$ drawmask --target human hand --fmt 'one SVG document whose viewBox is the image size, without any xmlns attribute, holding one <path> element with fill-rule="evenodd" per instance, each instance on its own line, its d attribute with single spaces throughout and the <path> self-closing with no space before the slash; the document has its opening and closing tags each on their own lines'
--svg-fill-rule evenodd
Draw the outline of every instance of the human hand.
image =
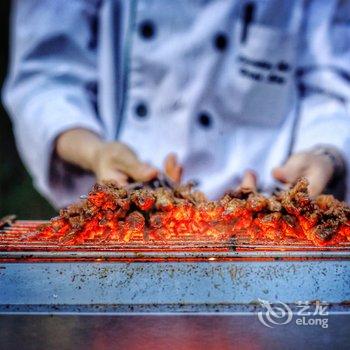
<svg viewBox="0 0 350 350">
<path fill-rule="evenodd" d="M 135 152 L 126 145 L 119 142 L 107 142 L 103 140 L 97 135 L 90 131 L 85 129 L 71 129 L 61 134 L 58 138 L 56 144 L 56 153 L 63 159 L 68 162 L 76 165 L 95 174 L 97 182 L 114 181 L 120 186 L 125 186 L 130 179 L 139 182 L 149 181 L 158 175 L 157 169 L 139 160 Z"/>
<path fill-rule="evenodd" d="M 126 145 L 119 142 L 102 143 L 96 151 L 93 163 L 92 164 L 92 170 L 96 176 L 97 182 L 114 181 L 120 186 L 126 186 L 129 179 L 139 182 L 146 182 L 156 177 L 158 173 L 157 169 L 150 165 L 139 160 L 135 152 Z"/>
<path fill-rule="evenodd" d="M 309 182 L 309 193 L 311 197 L 315 197 L 323 192 L 325 188 L 334 175 L 335 167 L 331 154 L 326 152 L 320 152 L 317 149 L 313 150 L 297 153 L 290 156 L 286 163 L 282 166 L 275 168 L 272 173 L 275 179 L 283 183 L 291 184 L 297 181 L 301 177 L 305 177 Z M 334 155 L 335 158 L 338 155 Z"/>
</svg>

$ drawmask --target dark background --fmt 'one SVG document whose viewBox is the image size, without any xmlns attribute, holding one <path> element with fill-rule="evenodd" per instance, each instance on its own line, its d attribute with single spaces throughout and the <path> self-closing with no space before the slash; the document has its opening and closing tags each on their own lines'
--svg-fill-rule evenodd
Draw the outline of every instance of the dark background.
<svg viewBox="0 0 350 350">
<path fill-rule="evenodd" d="M 52 217 L 55 213 L 51 206 L 36 191 L 33 187 L 31 178 L 26 171 L 17 153 L 10 120 L 1 104 L 0 105 L 0 218 L 5 215 L 10 214 L 15 214 L 21 219 L 44 219 Z M 10 0 L 0 0 L 0 85 L 1 87 L 5 78 L 8 64 L 8 47 Z"/>
</svg>

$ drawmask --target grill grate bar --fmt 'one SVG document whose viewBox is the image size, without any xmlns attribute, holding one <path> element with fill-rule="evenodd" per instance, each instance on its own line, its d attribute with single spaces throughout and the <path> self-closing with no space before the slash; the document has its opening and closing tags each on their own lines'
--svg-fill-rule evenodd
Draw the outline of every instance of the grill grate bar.
<svg viewBox="0 0 350 350">
<path fill-rule="evenodd" d="M 350 242 L 340 244 L 336 246 L 312 246 L 309 242 L 297 240 L 284 241 L 279 243 L 277 242 L 261 241 L 252 243 L 248 236 L 240 236 L 235 238 L 234 242 L 209 240 L 205 241 L 197 239 L 189 234 L 186 240 L 174 239 L 156 242 L 152 241 L 146 242 L 140 239 L 136 239 L 131 242 L 121 242 L 114 240 L 106 242 L 102 240 L 98 242 L 96 240 L 86 241 L 82 244 L 78 245 L 57 245 L 56 241 L 44 240 L 26 241 L 22 239 L 23 235 L 28 235 L 35 230 L 38 225 L 45 223 L 45 221 L 16 221 L 15 223 L 0 230 L 0 252 L 28 252 L 32 251 L 43 252 L 83 252 L 112 253 L 116 251 L 131 252 L 144 252 L 157 251 L 161 252 L 182 251 L 220 251 L 224 252 L 236 250 L 241 252 L 248 251 L 262 252 L 266 251 L 295 252 L 299 251 L 318 252 L 326 251 L 331 252 L 350 252 Z"/>
</svg>

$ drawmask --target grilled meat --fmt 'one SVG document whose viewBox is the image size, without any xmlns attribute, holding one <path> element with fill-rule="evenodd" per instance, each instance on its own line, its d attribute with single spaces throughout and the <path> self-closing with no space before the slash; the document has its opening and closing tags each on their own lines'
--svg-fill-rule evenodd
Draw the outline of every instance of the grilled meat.
<svg viewBox="0 0 350 350">
<path fill-rule="evenodd" d="M 134 240 L 152 240 L 185 239 L 189 234 L 200 239 L 221 240 L 248 234 L 253 240 L 263 240 L 280 241 L 286 238 L 306 239 L 317 245 L 331 244 L 343 241 L 350 240 L 350 208 L 344 203 L 338 201 L 331 196 L 320 196 L 314 200 L 309 197 L 307 189 L 308 185 L 306 179 L 301 179 L 288 190 L 270 197 L 245 189 L 228 193 L 218 201 L 209 201 L 201 192 L 194 190 L 193 184 L 171 187 L 149 184 L 120 188 L 111 183 L 103 185 L 95 185 L 87 197 L 80 202 L 61 211 L 59 216 L 46 225 L 40 227 L 32 239 L 39 237 L 62 244 L 75 244 L 91 240 L 106 241 L 115 239 L 126 242 Z"/>
</svg>

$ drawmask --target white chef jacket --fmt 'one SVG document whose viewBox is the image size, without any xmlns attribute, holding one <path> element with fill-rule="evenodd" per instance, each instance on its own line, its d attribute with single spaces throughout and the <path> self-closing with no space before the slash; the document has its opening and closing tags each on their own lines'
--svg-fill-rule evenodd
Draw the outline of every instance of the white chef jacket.
<svg viewBox="0 0 350 350">
<path fill-rule="evenodd" d="M 106 140 L 120 140 L 133 148 L 141 159 L 160 168 L 168 152 L 176 152 L 184 168 L 184 180 L 195 178 L 210 197 L 218 196 L 227 188 L 236 186 L 245 168 L 255 170 L 259 175 L 259 184 L 265 189 L 273 184 L 271 170 L 285 161 L 291 153 L 301 151 L 320 144 L 338 147 L 348 165 L 350 160 L 350 0 L 262 0 L 256 1 L 226 0 L 19 0 L 13 1 L 10 69 L 3 93 L 3 99 L 13 121 L 18 148 L 38 190 L 57 207 L 69 204 L 88 191 L 94 180 L 92 175 L 77 170 L 57 158 L 54 153 L 55 138 L 65 130 L 80 127 L 93 131 Z"/>
</svg>

